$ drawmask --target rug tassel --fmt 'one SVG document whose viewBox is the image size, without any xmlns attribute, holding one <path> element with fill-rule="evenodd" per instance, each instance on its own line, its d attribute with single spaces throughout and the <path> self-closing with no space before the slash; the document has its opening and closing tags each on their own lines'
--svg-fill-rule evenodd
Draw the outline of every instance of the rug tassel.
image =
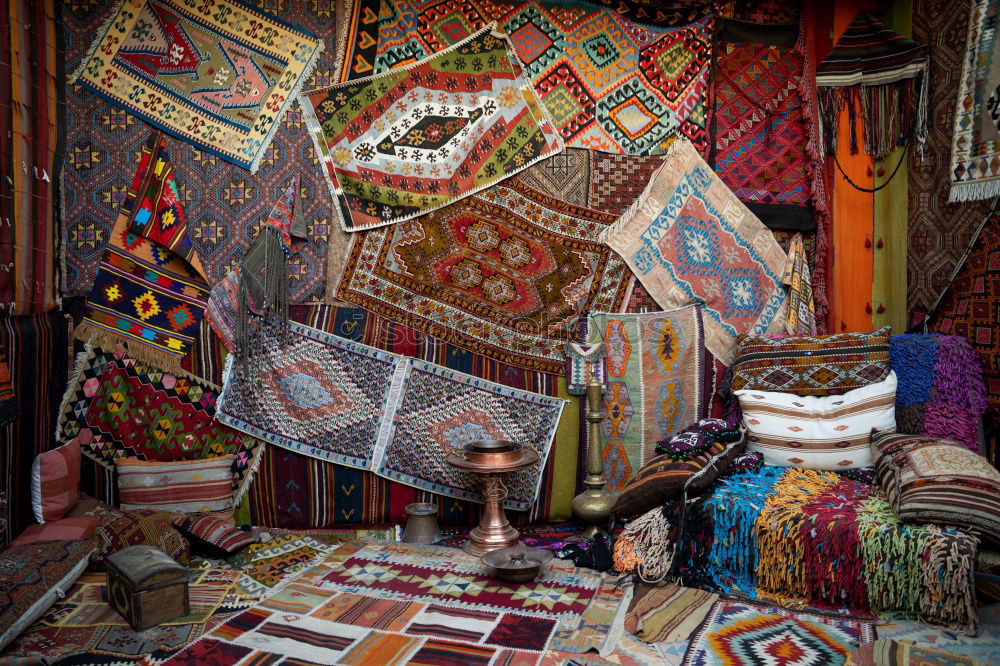
<svg viewBox="0 0 1000 666">
<path fill-rule="evenodd" d="M 130 357 L 140 363 L 175 374 L 186 373 L 181 366 L 182 356 L 161 352 L 141 343 L 129 341 L 115 334 L 93 325 L 84 320 L 74 329 L 74 338 L 83 342 L 108 350 L 113 350 L 117 345 Z"/>
</svg>

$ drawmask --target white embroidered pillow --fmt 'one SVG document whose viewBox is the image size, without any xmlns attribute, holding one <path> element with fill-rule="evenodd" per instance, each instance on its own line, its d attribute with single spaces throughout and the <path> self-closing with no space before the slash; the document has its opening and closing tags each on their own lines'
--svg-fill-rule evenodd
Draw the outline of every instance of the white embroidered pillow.
<svg viewBox="0 0 1000 666">
<path fill-rule="evenodd" d="M 824 396 L 803 396 L 787 393 L 751 390 L 735 390 L 743 415 L 743 422 L 748 431 L 748 450 L 761 452 L 767 465 L 824 470 L 842 470 L 873 465 L 869 441 L 871 429 L 895 433 L 895 398 L 897 379 L 893 371 L 885 380 L 838 395 Z"/>
</svg>

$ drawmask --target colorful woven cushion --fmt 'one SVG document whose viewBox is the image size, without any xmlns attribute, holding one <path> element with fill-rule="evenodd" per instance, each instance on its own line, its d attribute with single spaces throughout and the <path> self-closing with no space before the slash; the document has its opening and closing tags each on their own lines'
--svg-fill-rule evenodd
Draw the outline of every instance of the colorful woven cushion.
<svg viewBox="0 0 1000 666">
<path fill-rule="evenodd" d="M 688 478 L 696 477 L 691 483 L 688 490 L 697 491 L 711 485 L 718 476 L 726 470 L 732 458 L 743 448 L 741 441 L 730 443 L 713 441 L 705 448 L 692 455 L 679 459 L 675 454 L 667 453 L 652 458 L 629 480 L 618 496 L 614 509 L 615 516 L 627 518 L 642 514 L 663 504 L 668 500 L 680 497 Z"/>
<path fill-rule="evenodd" d="M 849 333 L 821 336 L 797 336 L 781 338 L 762 336 L 740 336 L 732 369 L 734 391 L 745 389 L 786 392 L 801 395 L 835 395 L 883 381 L 889 373 L 889 327 L 884 327 L 872 333 Z"/>
<path fill-rule="evenodd" d="M 230 512 L 233 508 L 233 472 L 234 454 L 198 460 L 167 462 L 144 461 L 136 458 L 115 459 L 118 476 L 119 501 L 122 509 L 150 508 L 177 511 L 185 513 L 218 512 Z"/>
<path fill-rule="evenodd" d="M 31 525 L 15 539 L 11 543 L 11 545 L 21 545 L 46 541 L 72 541 L 91 538 L 100 521 L 95 517 L 84 517 L 82 518 L 65 518 L 54 521 L 49 521 L 42 525 Z"/>
<path fill-rule="evenodd" d="M 247 532 L 236 528 L 233 522 L 216 516 L 207 515 L 178 518 L 173 521 L 174 526 L 184 535 L 191 544 L 193 552 L 208 557 L 226 558 L 238 552 L 250 544 L 257 541 Z"/>
<path fill-rule="evenodd" d="M 794 466 L 822 470 L 840 470 L 871 466 L 872 459 L 869 443 L 871 428 L 895 432 L 895 395 L 897 382 L 895 372 L 882 381 L 835 396 L 800 396 L 790 393 L 750 390 L 736 391 L 748 436 L 748 450 L 763 453 L 765 465 Z"/>
<path fill-rule="evenodd" d="M 32 506 L 37 523 L 61 519 L 76 505 L 80 490 L 80 469 L 81 451 L 78 443 L 74 440 L 53 450 L 42 453 L 35 458 L 32 468 L 31 486 L 32 490 Z"/>
<path fill-rule="evenodd" d="M 872 642 L 863 644 L 851 651 L 844 666 L 987 666 L 989 662 L 966 656 L 911 643 L 907 641 L 898 641 L 891 639 L 879 639 Z"/>
<path fill-rule="evenodd" d="M 62 597 L 87 566 L 88 556 L 95 546 L 91 540 L 40 543 L 8 547 L 0 553 L 0 650 L 37 619 L 58 599 Z"/>
<path fill-rule="evenodd" d="M 139 509 L 126 511 L 112 510 L 105 515 L 94 535 L 98 548 L 91 559 L 93 565 L 98 568 L 104 568 L 108 556 L 127 547 L 135 545 L 146 545 L 154 547 L 162 551 L 179 563 L 185 565 L 189 562 L 190 545 L 173 526 L 173 520 L 181 516 L 176 513 L 157 510 Z"/>
<path fill-rule="evenodd" d="M 955 442 L 930 437 L 879 432 L 871 435 L 871 444 L 878 479 L 888 496 L 894 511 L 902 521 L 954 525 L 978 532 L 987 540 L 1000 544 L 1000 473 L 985 458 Z"/>
</svg>

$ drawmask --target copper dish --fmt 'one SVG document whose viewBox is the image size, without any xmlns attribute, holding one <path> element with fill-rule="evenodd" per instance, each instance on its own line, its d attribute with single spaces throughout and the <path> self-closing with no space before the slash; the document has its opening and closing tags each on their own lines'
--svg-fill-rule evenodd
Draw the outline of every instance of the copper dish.
<svg viewBox="0 0 1000 666">
<path fill-rule="evenodd" d="M 552 553 L 548 550 L 526 547 L 522 544 L 492 551 L 481 557 L 481 562 L 495 570 L 495 575 L 503 581 L 514 583 L 527 582 L 535 579 L 541 571 L 542 566 L 553 559 Z"/>
<path fill-rule="evenodd" d="M 522 447 L 520 443 L 504 440 L 476 440 L 465 444 L 460 448 L 452 449 L 455 454 L 471 463 L 493 466 L 504 465 L 519 460 L 522 456 Z"/>
</svg>

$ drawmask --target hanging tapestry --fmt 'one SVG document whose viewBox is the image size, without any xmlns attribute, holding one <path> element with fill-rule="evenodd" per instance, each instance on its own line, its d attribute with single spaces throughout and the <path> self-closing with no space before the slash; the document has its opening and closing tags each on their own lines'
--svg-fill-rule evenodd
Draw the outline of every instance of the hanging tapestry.
<svg viewBox="0 0 1000 666">
<path fill-rule="evenodd" d="M 788 253 L 788 257 L 782 276 L 782 282 L 789 288 L 789 301 L 785 326 L 786 332 L 790 335 L 817 335 L 815 308 L 812 293 L 810 272 L 801 232 L 797 233 L 792 239 Z"/>
<path fill-rule="evenodd" d="M 239 2 L 215 0 L 211 3 L 182 2 L 178 0 L 125 0 L 117 13 L 95 40 L 88 55 L 74 76 L 81 84 L 155 126 L 216 155 L 256 172 L 260 165 L 282 117 L 313 70 L 323 45 L 311 35 Z"/>
<path fill-rule="evenodd" d="M 290 340 L 286 346 L 273 336 L 264 336 L 259 357 L 252 363 L 253 373 L 230 357 L 227 362 L 225 387 L 218 404 L 217 419 L 228 425 L 299 453 L 373 472 L 385 478 L 452 497 L 483 501 L 476 478 L 446 465 L 445 458 L 450 449 L 476 439 L 504 439 L 518 442 L 539 452 L 539 465 L 512 473 L 505 482 L 510 492 L 505 505 L 515 510 L 528 510 L 538 497 L 542 475 L 565 401 L 514 389 L 422 361 L 379 350 L 292 322 Z"/>
<path fill-rule="evenodd" d="M 139 362 L 120 350 L 110 351 L 89 347 L 76 360 L 76 374 L 69 383 L 60 408 L 56 437 L 61 442 L 78 441 L 84 454 L 109 469 L 115 469 L 115 459 L 130 457 L 161 462 L 201 459 L 233 454 L 235 502 L 239 500 L 251 480 L 264 445 L 258 440 L 218 423 L 215 418 L 219 387 L 183 372 L 170 373 Z"/>
<path fill-rule="evenodd" d="M 769 229 L 813 230 L 816 224 L 812 213 L 809 169 L 807 111 L 802 95 L 804 58 L 798 23 L 788 26 L 762 26 L 725 19 L 718 31 L 713 82 L 715 103 L 712 117 L 714 144 L 710 162 L 721 179 Z"/>
<path fill-rule="evenodd" d="M 17 417 L 18 413 L 18 408 L 17 399 L 12 381 L 10 365 L 8 361 L 8 351 L 4 345 L 2 338 L 0 338 L 0 427 L 5 426 Z"/>
<path fill-rule="evenodd" d="M 204 278 L 186 261 L 166 247 L 132 231 L 137 228 L 164 236 L 160 232 L 183 220 L 165 142 L 159 132 L 154 132 L 140 155 L 139 165 L 116 220 L 111 243 L 106 250 L 87 303 L 87 309 L 75 333 L 77 339 L 102 343 L 109 347 L 122 340 L 129 343 L 132 354 L 168 367 L 179 369 L 179 359 L 190 351 L 198 332 L 209 294 Z M 175 245 L 186 251 L 185 230 L 173 230 Z"/>
<path fill-rule="evenodd" d="M 630 477 L 655 455 L 655 444 L 707 416 L 708 397 L 704 380 L 705 360 L 701 307 L 689 306 L 672 311 L 637 314 L 615 314 L 593 313 L 589 316 L 587 341 L 591 344 L 603 344 L 605 348 L 605 379 L 603 406 L 606 415 L 602 427 L 605 443 L 602 455 L 608 488 L 613 491 L 621 490 Z"/>
<path fill-rule="evenodd" d="M 468 196 L 563 150 L 563 144 L 532 88 L 527 83 L 507 37 L 490 26 L 426 59 L 389 72 L 308 92 L 300 97 L 344 230 L 357 231 L 408 220 Z"/>
<path fill-rule="evenodd" d="M 679 140 L 672 145 L 663 163 L 641 196 L 616 224 L 605 232 L 603 239 L 625 259 L 652 298 L 665 310 L 693 303 L 703 303 L 707 349 L 718 359 L 729 365 L 739 333 L 759 334 L 783 330 L 787 298 L 780 278 L 787 258 L 769 231 L 725 185 L 688 142 Z"/>
<path fill-rule="evenodd" d="M 710 6 L 656 10 L 618 1 L 611 10 L 580 3 L 536 2 L 500 2 L 493 0 L 391 0 L 392 13 L 380 23 L 375 70 L 381 72 L 448 47 L 453 42 L 494 20 L 509 37 L 516 53 L 567 146 L 634 155 L 662 154 L 675 136 L 686 136 L 702 150 L 708 149 L 705 100 L 707 95 L 714 21 Z"/>
<path fill-rule="evenodd" d="M 540 162 L 516 175 L 515 179 L 560 201 L 585 208 L 589 207 L 589 192 L 594 152 L 588 150 L 567 148 L 562 152 Z"/>
<path fill-rule="evenodd" d="M 894 149 L 913 138 L 917 140 L 919 153 L 923 153 L 928 126 L 927 107 L 927 47 L 896 33 L 870 15 L 861 13 L 850 24 L 817 68 L 816 77 L 827 153 L 837 153 L 837 115 L 842 110 L 847 108 L 850 122 L 851 154 L 858 153 L 856 123 L 859 114 L 863 122 L 865 151 L 873 160 L 884 160 Z"/>
<path fill-rule="evenodd" d="M 434 212 L 394 226 L 371 231 L 355 241 L 337 297 L 429 333 L 438 334 L 459 345 L 512 364 L 549 372 L 561 371 L 566 342 L 574 336 L 581 315 L 590 310 L 620 311 L 630 275 L 623 261 L 598 239 L 602 231 L 616 219 L 611 215 L 569 205 L 515 181 L 509 181 Z"/>
<path fill-rule="evenodd" d="M 590 192 L 590 207 L 619 216 L 632 205 L 643 192 L 652 175 L 663 163 L 663 156 L 632 156 L 595 152 L 593 156 L 593 165 Z"/>
<path fill-rule="evenodd" d="M 703 626 L 694 636 L 684 662 L 684 666 L 751 666 L 763 663 L 774 663 L 777 658 L 783 666 L 807 666 L 843 663 L 853 648 L 876 639 L 874 623 L 847 618 L 806 614 L 747 602 L 723 600 L 716 603 Z"/>
</svg>

